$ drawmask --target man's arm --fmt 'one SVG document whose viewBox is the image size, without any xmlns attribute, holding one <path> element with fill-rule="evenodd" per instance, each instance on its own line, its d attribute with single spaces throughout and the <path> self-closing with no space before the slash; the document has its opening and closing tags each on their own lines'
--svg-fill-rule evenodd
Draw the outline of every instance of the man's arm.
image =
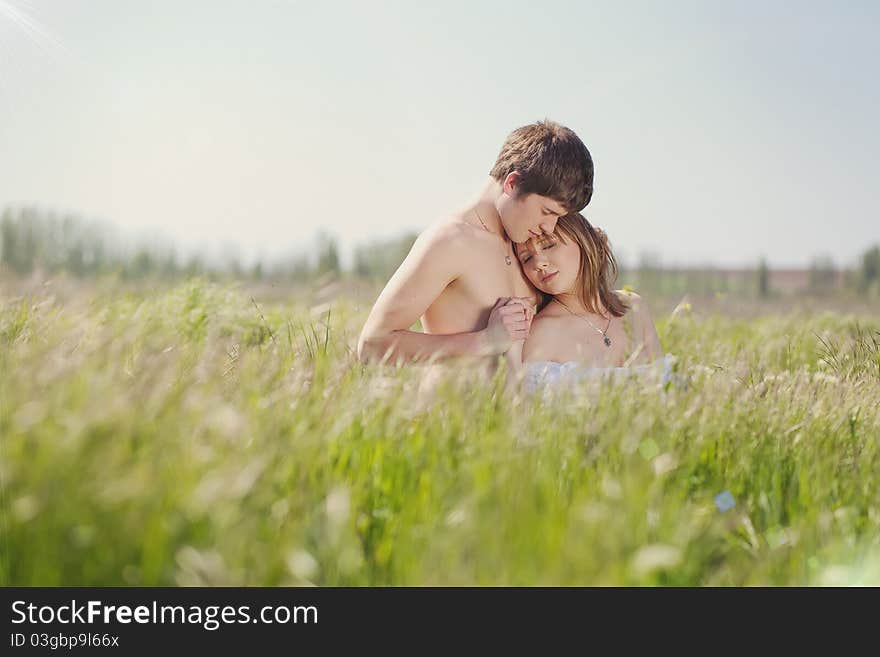
<svg viewBox="0 0 880 657">
<path fill-rule="evenodd" d="M 509 345 L 506 334 L 527 331 L 529 323 L 515 321 L 523 313 L 519 306 L 503 306 L 503 302 L 497 303 L 490 316 L 489 325 L 485 330 L 445 335 L 434 335 L 408 330 L 450 283 L 459 277 L 459 241 L 461 237 L 456 227 L 447 225 L 427 231 L 419 236 L 406 258 L 386 285 L 373 307 L 359 338 L 358 353 L 360 360 L 388 360 L 392 362 L 408 362 L 468 355 L 489 355 L 503 352 Z"/>
</svg>

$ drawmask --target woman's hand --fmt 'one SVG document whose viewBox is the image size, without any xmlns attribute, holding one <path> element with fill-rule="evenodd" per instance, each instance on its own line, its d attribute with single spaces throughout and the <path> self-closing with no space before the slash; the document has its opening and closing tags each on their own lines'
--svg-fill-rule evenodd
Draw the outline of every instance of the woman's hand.
<svg viewBox="0 0 880 657">
<path fill-rule="evenodd" d="M 528 297 L 510 297 L 506 305 L 518 304 L 522 306 L 524 313 L 524 318 L 530 325 L 535 313 L 534 307 L 532 304 L 532 299 Z"/>
</svg>

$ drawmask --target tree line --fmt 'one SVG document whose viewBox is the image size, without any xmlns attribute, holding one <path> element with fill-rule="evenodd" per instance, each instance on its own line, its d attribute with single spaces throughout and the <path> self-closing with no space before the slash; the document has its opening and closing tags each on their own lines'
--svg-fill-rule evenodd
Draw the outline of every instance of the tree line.
<svg viewBox="0 0 880 657">
<path fill-rule="evenodd" d="M 344 269 L 337 239 L 326 233 L 318 233 L 310 251 L 269 262 L 261 260 L 245 267 L 234 255 L 213 262 L 198 254 L 180 257 L 173 245 L 157 243 L 124 246 L 109 224 L 84 220 L 74 215 L 60 215 L 30 207 L 5 209 L 0 217 L 0 268 L 19 275 L 26 275 L 38 270 L 53 274 L 61 272 L 84 278 L 114 273 L 127 280 L 150 278 L 176 279 L 199 275 L 218 279 L 227 278 L 305 282 L 324 277 L 352 277 L 381 284 L 390 277 L 408 253 L 416 237 L 414 231 L 392 238 L 372 240 L 355 246 L 350 266 Z M 675 294 L 685 292 L 700 294 L 725 293 L 766 297 L 774 295 L 774 273 L 780 281 L 781 272 L 772 272 L 764 259 L 752 270 L 735 271 L 713 268 L 689 268 L 673 269 L 661 266 L 658 256 L 646 255 L 633 267 L 621 265 L 620 284 L 628 283 L 648 294 Z M 819 294 L 829 294 L 844 290 L 862 295 L 880 296 L 880 244 L 867 248 L 855 269 L 838 269 L 828 255 L 814 257 L 809 268 L 796 283 L 801 291 Z"/>
<path fill-rule="evenodd" d="M 219 279 L 226 278 L 267 279 L 303 282 L 321 277 L 351 275 L 368 280 L 387 279 L 402 261 L 417 236 L 413 233 L 389 239 L 371 241 L 355 247 L 352 264 L 348 272 L 343 268 L 338 241 L 328 233 L 318 233 L 309 252 L 292 255 L 270 261 L 260 260 L 246 267 L 234 254 L 211 260 L 198 253 L 181 256 L 172 244 L 154 242 L 131 245 L 124 244 L 110 224 L 86 220 L 74 215 L 60 215 L 27 207 L 16 209 L 6 208 L 0 216 L 0 268 L 19 275 L 26 275 L 38 270 L 53 274 L 64 272 L 76 277 L 85 278 L 114 273 L 126 280 L 149 278 L 175 279 L 198 275 Z"/>
</svg>

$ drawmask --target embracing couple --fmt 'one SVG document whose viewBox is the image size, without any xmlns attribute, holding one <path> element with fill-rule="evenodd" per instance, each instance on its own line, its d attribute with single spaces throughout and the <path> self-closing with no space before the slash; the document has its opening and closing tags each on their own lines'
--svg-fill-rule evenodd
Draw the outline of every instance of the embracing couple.
<svg viewBox="0 0 880 657">
<path fill-rule="evenodd" d="M 592 373 L 654 364 L 663 354 L 646 304 L 637 294 L 613 289 L 618 268 L 604 232 L 590 224 L 580 212 L 590 201 L 593 189 L 593 162 L 587 147 L 572 130 L 548 120 L 515 129 L 506 139 L 482 191 L 472 204 L 424 230 L 377 299 L 359 337 L 358 358 L 396 363 L 475 357 L 492 367 L 500 354 L 505 354 L 509 372 L 523 374 L 533 387 L 559 380 L 565 374 L 583 376 Z M 422 331 L 409 330 L 420 319 Z"/>
</svg>

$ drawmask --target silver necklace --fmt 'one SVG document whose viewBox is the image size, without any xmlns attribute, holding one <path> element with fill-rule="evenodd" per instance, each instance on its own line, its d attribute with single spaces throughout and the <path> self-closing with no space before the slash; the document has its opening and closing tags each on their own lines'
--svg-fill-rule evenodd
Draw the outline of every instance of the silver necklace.
<svg viewBox="0 0 880 657">
<path fill-rule="evenodd" d="M 609 316 L 608 324 L 604 331 L 595 326 L 589 319 L 581 315 L 577 314 L 573 311 L 565 304 L 555 297 L 553 300 L 557 302 L 571 314 L 585 321 L 598 332 L 603 335 L 603 341 L 606 346 L 610 347 L 612 343 L 611 339 L 607 336 L 607 331 L 610 326 L 611 320 Z"/>
<path fill-rule="evenodd" d="M 474 212 L 479 220 L 484 229 L 491 234 L 496 234 L 489 230 L 476 208 L 474 208 Z M 505 255 L 505 261 L 508 266 L 512 265 L 512 261 L 511 256 L 509 252 L 510 248 L 510 244 L 508 240 L 507 245 L 508 252 Z"/>
</svg>

